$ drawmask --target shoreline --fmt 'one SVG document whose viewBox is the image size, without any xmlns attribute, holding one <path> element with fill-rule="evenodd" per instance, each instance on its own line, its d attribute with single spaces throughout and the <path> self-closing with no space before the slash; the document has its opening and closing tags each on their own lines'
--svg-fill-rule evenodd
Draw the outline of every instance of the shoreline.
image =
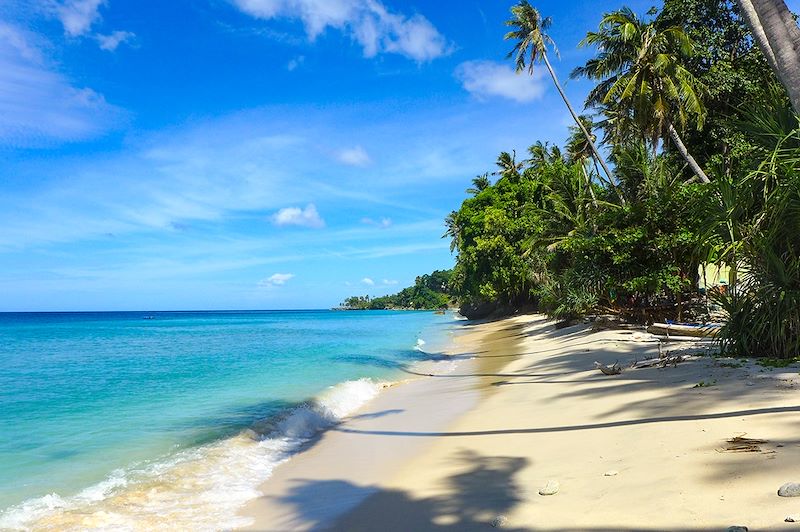
<svg viewBox="0 0 800 532">
<path fill-rule="evenodd" d="M 359 530 L 486 530 L 494 524 L 510 530 L 723 530 L 736 525 L 759 530 L 794 529 L 784 518 L 800 512 L 800 499 L 777 497 L 776 490 L 786 482 L 800 480 L 800 440 L 797 436 L 799 368 L 768 369 L 752 362 L 692 355 L 693 351 L 707 353 L 708 342 L 673 342 L 665 349 L 690 355 L 682 363 L 662 368 L 627 369 L 619 376 L 604 376 L 592 366 L 594 361 L 626 367 L 632 362 L 658 356 L 658 343 L 648 333 L 620 330 L 593 331 L 584 324 L 555 331 L 551 322 L 535 315 L 471 325 L 459 348 L 476 356 L 453 373 L 414 381 L 388 390 L 321 438 L 317 445 L 283 465 L 262 488 L 263 495 L 247 506 L 242 515 L 256 519 L 248 530 L 312 529 Z M 736 436 L 754 439 L 747 452 L 737 452 Z M 546 497 L 538 493 L 551 481 L 558 482 L 558 493 Z"/>
<path fill-rule="evenodd" d="M 444 351 L 444 356 L 453 358 L 456 364 L 452 371 L 434 374 L 426 373 L 426 361 L 405 371 L 410 377 L 395 382 L 341 423 L 322 432 L 305 448 L 275 470 L 259 489 L 264 494 L 245 505 L 239 514 L 255 522 L 239 530 L 278 530 L 316 528 L 323 522 L 329 523 L 360 504 L 372 491 L 368 489 L 336 495 L 340 487 L 335 483 L 338 477 L 346 475 L 352 480 L 368 484 L 378 483 L 396 473 L 403 462 L 424 451 L 427 442 L 414 437 L 394 438 L 374 446 L 370 441 L 365 445 L 351 435 L 360 430 L 388 430 L 411 423 L 420 428 L 432 431 L 443 430 L 477 404 L 481 397 L 480 378 L 471 373 L 491 371 L 498 363 L 474 358 L 473 347 L 492 333 L 483 327 L 464 323 L 464 329 L 454 328 L 454 345 Z M 294 498 L 298 477 L 313 478 L 319 484 L 309 493 L 301 495 L 303 510 L 296 512 L 288 501 Z M 435 377 L 448 377 L 443 386 Z"/>
</svg>

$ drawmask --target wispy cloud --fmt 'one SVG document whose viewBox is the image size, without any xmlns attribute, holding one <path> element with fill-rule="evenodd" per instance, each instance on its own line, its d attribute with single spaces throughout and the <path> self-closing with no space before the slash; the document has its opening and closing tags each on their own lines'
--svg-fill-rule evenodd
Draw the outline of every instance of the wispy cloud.
<svg viewBox="0 0 800 532">
<path fill-rule="evenodd" d="M 121 117 L 122 112 L 106 102 L 103 96 L 89 88 L 75 86 L 64 76 L 55 70 L 43 57 L 39 50 L 37 36 L 14 26 L 0 22 L 0 143 L 15 146 L 36 145 L 53 141 L 71 141 L 92 137 L 110 128 L 113 122 Z"/>
<path fill-rule="evenodd" d="M 390 218 L 384 217 L 379 220 L 375 220 L 369 217 L 365 217 L 361 219 L 361 223 L 367 225 L 378 227 L 382 229 L 388 228 L 392 226 L 392 221 Z"/>
<path fill-rule="evenodd" d="M 396 280 L 383 279 L 383 285 L 389 286 L 393 286 L 398 284 L 398 281 Z"/>
<path fill-rule="evenodd" d="M 337 155 L 337 159 L 342 163 L 349 166 L 366 166 L 372 161 L 367 151 L 361 146 L 359 145 L 354 147 L 342 150 Z"/>
<path fill-rule="evenodd" d="M 307 36 L 312 41 L 327 29 L 332 28 L 343 32 L 360 45 L 366 57 L 373 57 L 380 53 L 396 53 L 423 63 L 449 53 L 452 47 L 427 18 L 419 14 L 409 16 L 389 11 L 379 0 L 232 0 L 238 8 L 251 16 L 263 19 L 270 19 L 282 17 L 302 20 Z"/>
<path fill-rule="evenodd" d="M 304 208 L 294 207 L 290 207 L 279 210 L 272 218 L 274 224 L 280 226 L 298 226 L 312 228 L 323 228 L 326 224 L 319 214 L 314 204 L 309 204 Z"/>
<path fill-rule="evenodd" d="M 535 70 L 532 76 L 526 72 L 516 73 L 512 67 L 505 64 L 489 61 L 468 61 L 459 65 L 456 71 L 456 76 L 468 92 L 480 99 L 485 99 L 491 97 L 500 97 L 523 103 L 530 102 L 539 98 L 544 94 L 546 86 L 541 70 Z"/>
<path fill-rule="evenodd" d="M 369 286 L 373 286 L 375 285 L 375 281 L 372 279 L 368 277 L 366 277 L 361 280 L 362 285 L 363 284 Z"/>
<path fill-rule="evenodd" d="M 96 34 L 95 37 L 98 42 L 101 49 L 108 51 L 115 51 L 120 44 L 132 42 L 135 37 L 134 33 L 126 31 L 115 31 L 108 35 Z"/>
<path fill-rule="evenodd" d="M 275 273 L 269 277 L 261 280 L 258 284 L 260 287 L 275 286 L 282 286 L 295 277 L 295 275 L 291 273 Z"/>
<path fill-rule="evenodd" d="M 305 60 L 305 56 L 301 55 L 292 58 L 287 64 L 287 70 L 291 72 L 297 69 L 303 64 Z"/>
</svg>

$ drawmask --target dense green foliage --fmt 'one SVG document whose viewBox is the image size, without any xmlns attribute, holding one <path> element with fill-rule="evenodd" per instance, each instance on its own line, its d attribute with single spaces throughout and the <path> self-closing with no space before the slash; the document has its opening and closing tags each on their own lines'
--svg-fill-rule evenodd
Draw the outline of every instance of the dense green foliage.
<svg viewBox="0 0 800 532">
<path fill-rule="evenodd" d="M 715 304 L 728 316 L 721 338 L 723 349 L 731 353 L 786 358 L 800 356 L 800 132 L 785 91 L 769 68 L 733 3 L 721 0 L 666 0 L 660 13 L 653 8 L 644 19 L 626 8 L 603 15 L 598 31 L 589 33 L 583 44 L 594 46 L 597 54 L 574 73 L 598 81 L 585 105 L 597 115 L 578 117 L 563 150 L 537 141 L 522 161 L 512 152 L 499 155 L 497 172 L 475 178 L 467 199 L 446 218 L 447 234 L 457 258 L 450 285 L 464 308 L 473 313 L 508 312 L 532 304 L 558 318 L 573 318 L 593 312 L 614 312 L 635 320 L 683 319 L 690 301 L 694 318 L 706 319 Z M 525 1 L 512 8 L 511 37 L 519 40 L 512 53 L 519 70 L 541 59 L 547 66 L 547 48 L 554 45 L 544 33 L 551 21 Z M 731 286 L 715 291 L 710 299 L 698 291 L 698 268 L 709 262 L 731 267 Z M 614 169 L 607 176 L 593 149 L 595 131 L 599 131 Z"/>
<path fill-rule="evenodd" d="M 451 270 L 437 270 L 433 272 L 417 277 L 413 286 L 405 288 L 396 294 L 371 298 L 367 296 L 351 296 L 341 303 L 340 308 L 350 310 L 417 309 L 415 310 L 425 309 L 429 310 L 447 308 L 450 304 L 452 299 L 449 288 L 452 273 Z"/>
</svg>

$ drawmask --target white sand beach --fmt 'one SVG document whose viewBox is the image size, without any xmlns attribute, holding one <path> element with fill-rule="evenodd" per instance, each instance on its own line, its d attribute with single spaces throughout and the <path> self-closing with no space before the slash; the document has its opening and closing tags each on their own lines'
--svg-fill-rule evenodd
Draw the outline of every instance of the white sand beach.
<svg viewBox="0 0 800 532">
<path fill-rule="evenodd" d="M 779 497 L 776 490 L 787 481 L 800 481 L 800 405 L 798 368 L 770 369 L 748 362 L 695 355 L 674 366 L 626 369 L 619 376 L 603 376 L 593 362 L 629 364 L 658 355 L 658 344 L 649 333 L 626 330 L 593 331 L 585 324 L 558 330 L 542 316 L 528 315 L 466 327 L 453 357 L 475 357 L 462 363 L 451 373 L 418 379 L 392 387 L 283 466 L 261 488 L 263 495 L 244 508 L 244 515 L 253 518 L 252 530 L 486 530 L 494 526 L 510 530 L 724 530 L 736 525 L 755 530 L 789 530 L 800 525 L 783 521 L 787 516 L 800 514 L 800 498 Z M 706 352 L 707 343 L 674 342 L 664 346 L 666 352 Z M 727 440 L 737 436 L 759 440 L 735 451 Z M 558 491 L 550 496 L 538 493 L 549 484 Z"/>
</svg>

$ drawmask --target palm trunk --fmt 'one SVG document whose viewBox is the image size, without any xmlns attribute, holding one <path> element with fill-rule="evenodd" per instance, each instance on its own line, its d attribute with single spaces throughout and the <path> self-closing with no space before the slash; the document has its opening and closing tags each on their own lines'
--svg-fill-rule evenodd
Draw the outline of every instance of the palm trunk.
<svg viewBox="0 0 800 532">
<path fill-rule="evenodd" d="M 681 139 L 677 131 L 671 122 L 667 122 L 667 124 L 669 135 L 679 152 L 688 164 L 697 177 L 704 183 L 710 183 L 710 180 L 700 167 L 696 161 L 691 155 Z"/>
<path fill-rule="evenodd" d="M 774 63 L 769 63 L 786 89 L 795 112 L 800 112 L 800 31 L 788 8 L 783 0 L 737 0 L 743 12 L 745 19 L 755 36 L 760 48 L 769 61 L 770 53 L 774 58 Z M 763 43 L 758 34 L 763 33 L 767 42 Z M 748 1 L 753 9 L 749 10 Z M 752 17 L 753 11 L 757 17 Z"/>
<path fill-rule="evenodd" d="M 611 172 L 603 158 L 600 155 L 592 139 L 590 134 L 586 129 L 571 105 L 550 63 L 546 53 L 542 53 L 542 57 L 545 64 L 558 91 L 569 111 L 573 119 L 585 136 L 591 148 L 596 161 L 600 163 L 607 177 L 608 182 L 619 198 L 622 205 L 625 205 L 625 200 L 613 182 Z"/>
<path fill-rule="evenodd" d="M 740 12 L 745 22 L 750 29 L 756 42 L 769 65 L 775 74 L 780 78 L 780 74 L 774 53 L 770 45 L 751 0 L 737 0 Z"/>
<path fill-rule="evenodd" d="M 598 205 L 595 193 L 593 188 L 591 185 L 591 180 L 588 172 L 585 167 L 584 163 L 581 163 L 583 172 L 586 180 L 586 185 L 591 197 L 593 205 L 598 210 Z"/>
</svg>

